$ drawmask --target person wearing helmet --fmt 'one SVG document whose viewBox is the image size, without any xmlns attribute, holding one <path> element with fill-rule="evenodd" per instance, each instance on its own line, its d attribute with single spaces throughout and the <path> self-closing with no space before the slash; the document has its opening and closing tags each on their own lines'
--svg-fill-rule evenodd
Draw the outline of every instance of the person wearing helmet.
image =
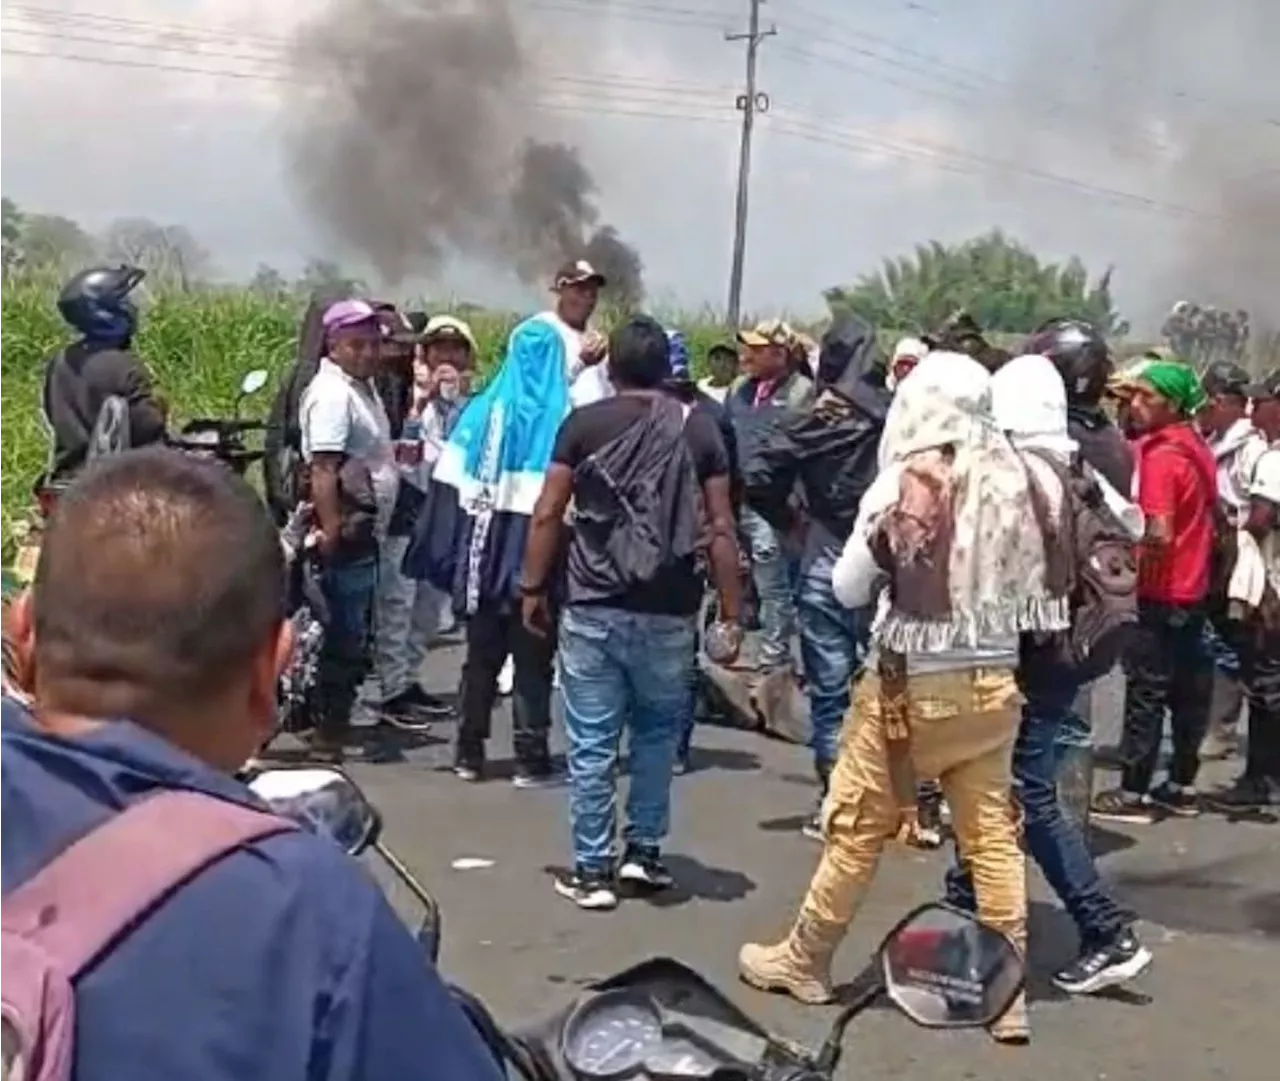
<svg viewBox="0 0 1280 1081">
<path fill-rule="evenodd" d="M 1133 454 L 1124 436 L 1101 407 L 1107 393 L 1113 366 L 1110 351 L 1102 334 L 1088 322 L 1074 319 L 1055 319 L 1044 324 L 1024 342 L 1020 354 L 1045 355 L 1057 368 L 1066 387 L 1068 407 L 1068 435 L 1079 444 L 1082 460 L 1099 473 L 1120 493 L 1127 494 L 1132 490 L 1134 467 Z"/>
<path fill-rule="evenodd" d="M 166 409 L 154 391 L 148 370 L 130 348 L 137 328 L 137 310 L 129 296 L 146 274 L 139 267 L 91 267 L 73 276 L 61 291 L 57 304 L 60 315 L 81 337 L 47 360 L 42 405 L 54 442 L 48 480 L 66 478 L 75 473 L 87 459 L 92 434 L 104 403 L 112 397 L 123 398 L 129 408 L 129 446 L 138 447 L 162 441 L 165 435 Z"/>
</svg>

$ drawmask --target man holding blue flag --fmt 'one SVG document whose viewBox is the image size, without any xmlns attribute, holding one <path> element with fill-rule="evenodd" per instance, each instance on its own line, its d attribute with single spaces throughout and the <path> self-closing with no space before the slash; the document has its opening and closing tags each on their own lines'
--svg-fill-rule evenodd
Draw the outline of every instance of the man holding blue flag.
<svg viewBox="0 0 1280 1081">
<path fill-rule="evenodd" d="M 509 656 L 514 665 L 513 698 L 515 785 L 528 789 L 555 781 L 548 746 L 554 639 L 530 634 L 522 625 L 520 611 L 520 567 L 531 513 L 541 491 L 559 426 L 578 398 L 588 402 L 608 395 L 607 382 L 591 375 L 606 351 L 586 329 L 605 279 L 584 260 L 564 266 L 555 277 L 556 308 L 522 321 L 511 333 L 503 363 L 487 386 L 468 403 L 441 449 L 423 514 L 406 558 L 405 572 L 450 592 L 456 610 L 467 618 L 467 635 L 454 770 L 464 781 L 483 779 L 492 710 L 498 693 L 499 675 Z"/>
</svg>

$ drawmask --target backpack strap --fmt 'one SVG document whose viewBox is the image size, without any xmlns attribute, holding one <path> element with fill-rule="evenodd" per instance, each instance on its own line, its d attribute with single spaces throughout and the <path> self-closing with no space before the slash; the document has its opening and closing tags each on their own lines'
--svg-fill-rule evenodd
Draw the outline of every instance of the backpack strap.
<svg viewBox="0 0 1280 1081">
<path fill-rule="evenodd" d="M 295 822 L 196 791 L 170 790 L 136 802 L 72 844 L 23 885 L 3 899 L 4 932 L 21 934 L 55 959 L 70 979 L 81 973 L 178 888 L 230 852 L 252 842 L 298 828 Z"/>
</svg>

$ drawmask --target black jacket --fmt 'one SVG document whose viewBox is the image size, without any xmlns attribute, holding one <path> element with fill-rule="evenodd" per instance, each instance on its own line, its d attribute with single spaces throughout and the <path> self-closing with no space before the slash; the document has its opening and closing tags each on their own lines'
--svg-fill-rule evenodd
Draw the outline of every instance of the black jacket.
<svg viewBox="0 0 1280 1081">
<path fill-rule="evenodd" d="M 1134 467 L 1133 451 L 1124 436 L 1099 407 L 1070 406 L 1068 412 L 1068 433 L 1079 445 L 1082 459 L 1106 479 L 1117 492 L 1127 498 L 1131 496 Z"/>
<path fill-rule="evenodd" d="M 43 408 L 54 438 L 54 448 L 51 478 L 67 477 L 75 473 L 84 463 L 93 429 L 106 398 L 117 396 L 128 402 L 130 446 L 139 447 L 162 441 L 165 436 L 165 419 L 163 409 L 154 395 L 149 373 L 139 358 L 125 349 L 94 347 L 84 342 L 76 342 L 47 361 L 43 397 Z"/>
<path fill-rule="evenodd" d="M 819 360 L 817 397 L 811 405 L 787 411 L 770 424 L 745 457 L 742 468 L 746 502 L 780 530 L 789 531 L 795 523 L 790 498 L 798 483 L 805 501 L 810 527 L 806 541 L 804 562 L 822 548 L 843 543 L 851 533 L 862 497 L 877 473 L 878 444 L 891 397 L 884 385 L 884 371 L 873 328 L 855 316 L 840 316 L 824 336 Z"/>
</svg>

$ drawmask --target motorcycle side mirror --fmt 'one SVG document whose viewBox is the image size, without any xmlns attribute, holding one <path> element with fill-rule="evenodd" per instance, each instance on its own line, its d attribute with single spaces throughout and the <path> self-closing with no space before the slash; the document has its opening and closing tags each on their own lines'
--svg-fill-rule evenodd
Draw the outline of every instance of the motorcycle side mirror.
<svg viewBox="0 0 1280 1081">
<path fill-rule="evenodd" d="M 249 396 L 255 394 L 263 388 L 268 381 L 269 375 L 267 369 L 257 369 L 249 371 L 243 378 L 240 387 L 240 396 Z"/>
<path fill-rule="evenodd" d="M 989 1026 L 1007 1011 L 1023 987 L 1025 971 L 1018 949 L 1005 935 L 979 922 L 974 915 L 936 902 L 912 911 L 886 938 L 877 952 L 884 991 L 897 1008 L 915 1023 L 927 1028 L 962 1028 Z"/>
<path fill-rule="evenodd" d="M 380 827 L 379 815 L 360 789 L 345 773 L 336 769 L 302 767 L 263 770 L 248 781 L 248 787 L 277 814 L 295 821 L 306 830 L 332 840 L 350 854 L 357 855 L 376 842 Z"/>
</svg>

